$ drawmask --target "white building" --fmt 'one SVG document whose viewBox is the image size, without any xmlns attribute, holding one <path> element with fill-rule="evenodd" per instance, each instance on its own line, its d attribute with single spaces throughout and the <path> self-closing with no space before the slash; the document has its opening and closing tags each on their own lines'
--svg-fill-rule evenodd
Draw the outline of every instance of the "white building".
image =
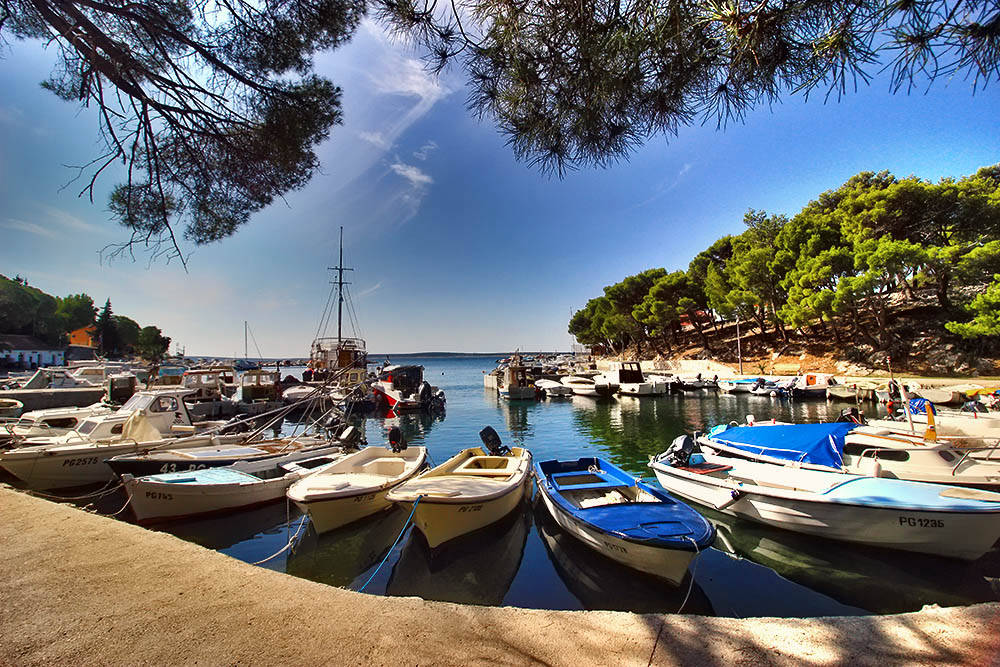
<svg viewBox="0 0 1000 667">
<path fill-rule="evenodd" d="M 60 366 L 64 364 L 64 350 L 42 342 L 32 336 L 11 334 L 0 334 L 0 365 L 4 365 L 10 368 L 19 368 L 28 369 L 43 366 Z"/>
</svg>

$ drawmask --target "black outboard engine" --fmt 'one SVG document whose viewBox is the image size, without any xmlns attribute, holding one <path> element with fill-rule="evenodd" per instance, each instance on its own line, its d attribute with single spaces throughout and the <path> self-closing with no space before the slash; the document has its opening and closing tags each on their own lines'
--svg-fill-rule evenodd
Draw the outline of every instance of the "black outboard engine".
<svg viewBox="0 0 1000 667">
<path fill-rule="evenodd" d="M 402 433 L 401 429 L 397 426 L 394 426 L 389 429 L 388 438 L 391 450 L 395 453 L 399 453 L 407 448 L 407 443 Z"/>
<path fill-rule="evenodd" d="M 510 454 L 510 449 L 504 445 L 496 431 L 490 426 L 486 426 L 481 430 L 479 434 L 486 450 L 490 455 L 499 456 L 504 456 Z"/>
<path fill-rule="evenodd" d="M 969 400 L 964 403 L 961 409 L 962 412 L 980 413 L 984 413 L 988 412 L 985 406 L 977 400 Z"/>
<path fill-rule="evenodd" d="M 433 394 L 431 385 L 427 381 L 423 381 L 420 385 L 418 389 L 418 395 L 419 399 L 422 404 L 427 404 L 431 399 Z"/>
<path fill-rule="evenodd" d="M 660 458 L 665 460 L 671 467 L 686 467 L 692 454 L 701 452 L 700 448 L 692 437 L 688 433 L 675 438 L 667 449 Z"/>
<path fill-rule="evenodd" d="M 850 407 L 842 410 L 836 422 L 839 423 L 846 423 L 865 424 L 864 416 L 860 412 L 857 407 Z"/>
</svg>

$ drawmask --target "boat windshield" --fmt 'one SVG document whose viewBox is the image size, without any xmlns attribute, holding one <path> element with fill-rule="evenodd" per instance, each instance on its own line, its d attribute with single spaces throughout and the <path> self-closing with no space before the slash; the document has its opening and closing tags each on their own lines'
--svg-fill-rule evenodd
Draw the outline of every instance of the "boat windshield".
<svg viewBox="0 0 1000 667">
<path fill-rule="evenodd" d="M 116 412 L 120 414 L 125 414 L 146 409 L 155 399 L 155 397 L 149 394 L 135 394 Z"/>
</svg>

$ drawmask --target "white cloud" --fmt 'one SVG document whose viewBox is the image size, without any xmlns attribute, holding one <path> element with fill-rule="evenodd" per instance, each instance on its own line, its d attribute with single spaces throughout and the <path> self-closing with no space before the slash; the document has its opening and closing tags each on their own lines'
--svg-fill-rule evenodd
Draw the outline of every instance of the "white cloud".
<svg viewBox="0 0 1000 667">
<path fill-rule="evenodd" d="M 2 223 L 0 223 L 0 227 L 11 229 L 17 231 L 25 232 L 54 239 L 60 236 L 50 229 L 37 224 L 15 219 L 8 218 Z"/>
<path fill-rule="evenodd" d="M 427 159 L 432 151 L 438 148 L 438 144 L 434 140 L 429 140 L 419 149 L 413 153 L 414 157 L 422 161 Z"/>
<path fill-rule="evenodd" d="M 391 146 L 391 142 L 383 136 L 381 132 L 371 132 L 363 131 L 358 133 L 359 138 L 384 151 L 389 149 Z"/>
<path fill-rule="evenodd" d="M 79 218 L 60 209 L 43 204 L 37 204 L 38 208 L 54 223 L 72 230 L 82 231 L 90 233 L 103 232 L 107 231 L 105 227 L 91 224 L 86 222 Z"/>
<path fill-rule="evenodd" d="M 408 180 L 414 188 L 422 188 L 433 183 L 433 180 L 431 176 L 417 167 L 397 161 L 389 166 L 394 172 Z"/>
<path fill-rule="evenodd" d="M 354 298 L 362 299 L 372 294 L 378 290 L 382 287 L 382 282 L 380 281 L 373 286 L 365 289 L 358 293 L 358 295 Z"/>
</svg>

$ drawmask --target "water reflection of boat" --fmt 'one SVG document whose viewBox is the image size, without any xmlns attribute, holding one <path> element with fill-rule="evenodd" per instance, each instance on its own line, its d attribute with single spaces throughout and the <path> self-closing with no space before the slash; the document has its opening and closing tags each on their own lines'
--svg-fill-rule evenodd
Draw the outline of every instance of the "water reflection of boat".
<svg viewBox="0 0 1000 667">
<path fill-rule="evenodd" d="M 541 503 L 536 501 L 533 513 L 536 529 L 546 548 L 549 557 L 563 583 L 586 609 L 631 611 L 641 613 L 678 612 L 682 604 L 684 613 L 713 615 L 714 611 L 710 602 L 698 584 L 690 581 L 690 572 L 676 588 L 662 580 L 621 565 L 587 548 L 560 529 L 550 517 Z M 690 586 L 690 593 L 685 605 L 684 600 Z"/>
<path fill-rule="evenodd" d="M 393 568 L 385 593 L 395 596 L 418 596 L 425 599 L 470 604 L 501 605 L 521 564 L 531 519 L 523 503 L 501 521 L 477 532 L 468 539 L 456 540 L 440 549 L 431 550 L 424 539 L 414 530 Z"/>
<path fill-rule="evenodd" d="M 299 541 L 287 559 L 286 572 L 291 575 L 336 586 L 346 587 L 382 560 L 405 525 L 407 514 L 397 509 L 393 509 L 368 519 L 319 536 L 310 528 Z"/>
<path fill-rule="evenodd" d="M 212 550 L 223 551 L 231 548 L 236 545 L 268 535 L 285 534 L 290 519 L 294 526 L 300 514 L 294 506 L 289 508 L 284 503 L 268 505 L 254 509 L 243 511 L 238 514 L 175 522 L 164 524 L 157 529 Z"/>
<path fill-rule="evenodd" d="M 921 554 L 895 554 L 879 549 L 841 543 L 771 528 L 702 508 L 702 513 L 715 524 L 718 532 L 716 546 L 738 557 L 743 557 L 770 568 L 786 578 L 849 605 L 860 607 L 874 613 L 898 613 L 918 610 L 928 604 L 955 606 L 1000 599 L 1000 592 L 995 585 L 1000 572 L 1000 552 L 995 551 L 974 564 L 957 568 L 953 560 Z"/>
</svg>

